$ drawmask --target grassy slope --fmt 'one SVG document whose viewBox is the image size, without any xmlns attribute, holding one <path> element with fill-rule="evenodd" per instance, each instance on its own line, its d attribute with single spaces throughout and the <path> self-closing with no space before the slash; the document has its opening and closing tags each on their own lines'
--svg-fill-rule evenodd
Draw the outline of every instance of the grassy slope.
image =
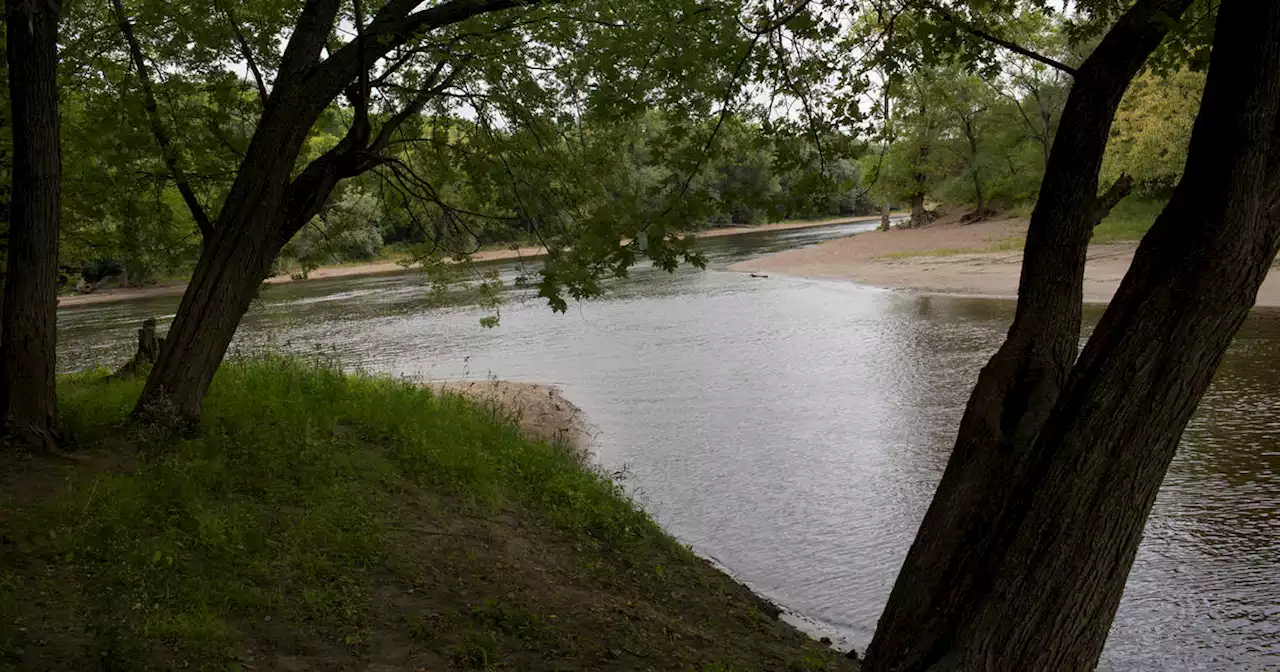
<svg viewBox="0 0 1280 672">
<path fill-rule="evenodd" d="M 60 399 L 68 442 L 91 458 L 76 465 L 0 456 L 0 669 L 134 669 L 188 667 L 195 669 L 821 670 L 850 668 L 837 655 L 766 615 L 767 606 L 673 540 L 607 482 L 561 448 L 527 441 L 493 412 L 394 381 L 340 374 L 281 359 L 226 365 L 208 397 L 203 437 L 176 442 L 121 428 L 140 382 L 111 382 L 89 375 L 61 380 Z"/>
</svg>

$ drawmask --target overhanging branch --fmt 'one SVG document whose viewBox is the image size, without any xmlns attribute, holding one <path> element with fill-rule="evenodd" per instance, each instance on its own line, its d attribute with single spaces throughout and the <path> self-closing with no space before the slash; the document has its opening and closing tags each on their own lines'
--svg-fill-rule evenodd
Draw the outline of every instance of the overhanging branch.
<svg viewBox="0 0 1280 672">
<path fill-rule="evenodd" d="M 160 148 L 164 162 L 175 182 L 180 194 L 191 213 L 203 237 L 207 240 L 213 236 L 213 224 L 198 199 L 187 176 L 180 166 L 176 149 L 173 145 L 159 113 L 149 68 L 130 22 L 126 14 L 121 0 L 112 0 L 114 12 L 119 26 L 128 44 L 131 58 L 138 73 L 144 97 L 144 106 L 150 122 L 152 133 Z"/>
<path fill-rule="evenodd" d="M 1101 195 L 1096 198 L 1093 217 L 1093 226 L 1097 226 L 1111 211 L 1122 200 L 1132 191 L 1133 181 L 1132 177 L 1126 174 L 1121 174 L 1113 184 Z"/>
<path fill-rule="evenodd" d="M 1005 39 L 1001 38 L 973 25 L 959 17 L 953 12 L 932 2 L 924 2 L 925 6 L 939 13 L 948 21 L 963 31 L 993 44 L 1061 71 L 1075 77 L 1077 70 L 1066 64 Z"/>
<path fill-rule="evenodd" d="M 241 52 L 255 81 L 261 107 L 265 109 L 269 95 L 266 86 L 264 77 L 258 66 L 251 47 L 246 38 L 232 10 L 218 1 L 217 5 L 230 25 Z"/>
</svg>

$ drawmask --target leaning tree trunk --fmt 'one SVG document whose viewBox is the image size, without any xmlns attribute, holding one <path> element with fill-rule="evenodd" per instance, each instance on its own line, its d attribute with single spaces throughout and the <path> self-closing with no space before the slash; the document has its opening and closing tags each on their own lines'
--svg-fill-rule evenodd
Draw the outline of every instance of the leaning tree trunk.
<svg viewBox="0 0 1280 672">
<path fill-rule="evenodd" d="M 192 425 L 198 421 L 204 396 L 233 338 L 240 321 L 249 308 L 280 249 L 296 230 L 283 222 L 291 173 L 308 132 L 323 108 L 300 87 L 277 93 L 279 100 L 265 113 L 206 244 L 134 412 L 143 420 Z M 330 191 L 315 194 L 322 202 Z"/>
<path fill-rule="evenodd" d="M 1075 359 L 1079 339 L 1085 257 L 1097 207 L 1098 175 L 1113 116 L 1129 83 L 1191 0 L 1141 0 L 1125 13 L 1079 69 L 1062 115 L 1027 236 L 1016 315 L 1005 342 L 981 372 L 968 403 L 948 466 L 901 570 L 867 653 L 865 671 L 932 669 L 964 643 L 957 639 L 974 609 L 988 598 L 995 577 L 988 572 L 988 560 L 1006 541 L 992 523 L 1002 511 L 1021 504 L 1009 485 L 1022 459 L 1030 452 Z"/>
<path fill-rule="evenodd" d="M 4 291 L 0 352 L 0 406 L 5 432 L 37 448 L 54 448 L 55 410 L 56 287 L 60 214 L 61 162 L 56 74 L 57 59 L 58 3 L 6 0 L 10 102 L 13 114 L 13 181 L 7 274 Z"/>
<path fill-rule="evenodd" d="M 261 118 L 212 230 L 205 237 L 205 247 L 134 412 L 136 417 L 190 425 L 198 421 L 204 395 L 234 336 L 237 327 L 281 247 L 322 207 L 339 181 L 372 169 L 401 124 L 418 114 L 445 83 L 434 81 L 398 112 L 383 120 L 374 138 L 369 118 L 370 91 L 367 67 L 416 36 L 484 14 L 542 4 L 545 0 L 451 0 L 419 9 L 417 2 L 387 2 L 366 25 L 356 3 L 356 40 L 335 49 L 329 41 L 343 5 L 339 0 L 306 0 L 287 43 Z M 328 105 L 344 91 L 355 108 L 354 120 L 344 139 L 295 175 L 295 164 L 309 132 Z M 129 22 L 121 15 L 122 28 Z"/>
<path fill-rule="evenodd" d="M 1182 433 L 1240 325 L 1244 321 L 1280 247 L 1280 232 L 1275 189 L 1280 155 L 1280 1 L 1226 0 L 1221 4 L 1204 101 L 1193 131 L 1185 173 L 1171 200 L 1139 248 L 1129 272 L 1069 376 L 1031 451 L 1023 453 L 1002 485 L 1004 505 L 988 522 L 1001 543 L 974 550 L 984 555 L 974 568 L 986 590 L 966 605 L 966 616 L 923 663 L 931 669 L 1093 670 L 1103 648 L 1150 511 Z"/>
<path fill-rule="evenodd" d="M 265 278 L 283 242 L 277 239 L 278 230 L 271 218 L 272 210 L 265 210 L 262 216 L 242 220 L 216 233 L 208 250 L 201 257 L 139 400 L 136 413 L 142 419 L 170 424 L 194 425 L 198 421 L 204 395 L 233 338 L 238 326 Z"/>
</svg>

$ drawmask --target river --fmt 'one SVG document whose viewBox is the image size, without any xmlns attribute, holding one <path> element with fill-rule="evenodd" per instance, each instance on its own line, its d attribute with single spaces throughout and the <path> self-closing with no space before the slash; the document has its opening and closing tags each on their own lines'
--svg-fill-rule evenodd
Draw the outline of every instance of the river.
<svg viewBox="0 0 1280 672">
<path fill-rule="evenodd" d="M 708 271 L 636 269 L 630 278 L 610 283 L 607 296 L 557 315 L 525 294 L 512 289 L 496 330 L 479 326 L 485 311 L 465 303 L 434 303 L 419 272 L 297 283 L 268 287 L 247 316 L 234 349 L 241 353 L 267 350 L 323 358 L 347 367 L 425 379 L 496 378 L 558 384 L 596 426 L 596 456 L 670 532 L 717 561 L 754 589 L 863 651 L 946 460 L 967 396 L 981 365 L 998 347 L 1012 317 L 1012 302 L 912 295 L 837 282 L 775 277 L 759 278 L 717 270 L 749 256 L 857 233 L 871 225 L 858 224 L 707 239 L 700 243 L 712 263 Z M 1184 439 L 1155 506 L 1100 667 L 1104 670 L 1280 669 L 1280 312 L 1256 312 L 1241 331 Z M 131 353 L 134 331 L 144 317 L 171 318 L 177 298 L 66 308 L 60 311 L 60 370 L 123 362 Z M 1101 309 L 1086 309 L 1087 328 L 1097 321 Z"/>
</svg>

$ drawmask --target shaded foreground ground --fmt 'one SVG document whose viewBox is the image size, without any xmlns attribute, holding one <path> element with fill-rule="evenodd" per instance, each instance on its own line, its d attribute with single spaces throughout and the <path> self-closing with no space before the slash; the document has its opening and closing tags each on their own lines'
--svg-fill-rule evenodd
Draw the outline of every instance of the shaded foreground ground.
<svg viewBox="0 0 1280 672">
<path fill-rule="evenodd" d="M 807 277 L 843 279 L 879 286 L 946 294 L 957 294 L 1001 298 L 1016 298 L 1022 260 L 1022 246 L 1028 223 L 1023 217 L 964 224 L 951 216 L 921 228 L 871 232 L 799 249 L 770 254 L 733 265 L 730 270 L 758 273 L 775 273 Z M 1113 297 L 1133 258 L 1138 243 L 1126 242 L 1090 245 L 1083 288 L 1085 302 L 1106 303 Z M 1272 273 L 1261 287 L 1256 306 L 1280 307 L 1280 274 Z"/>
<path fill-rule="evenodd" d="M 95 373 L 61 380 L 60 399 L 67 444 L 86 458 L 75 464 L 0 454 L 0 669 L 531 670 L 854 670 L 852 663 L 773 618 L 772 608 L 669 537 L 570 449 L 528 440 L 494 409 L 401 382 L 345 375 L 284 359 L 225 365 L 208 396 L 202 436 L 181 441 L 121 425 L 142 382 L 107 382 Z"/>
<path fill-rule="evenodd" d="M 134 288 L 117 288 L 103 289 L 87 294 L 73 294 L 59 297 L 59 306 L 63 307 L 182 295 L 186 288 L 186 283 L 171 283 Z M 752 226 L 738 226 L 710 229 L 696 233 L 698 238 L 711 238 L 761 232 L 799 229 L 878 219 L 878 216 L 867 216 L 781 222 Z M 310 272 L 307 278 L 316 280 L 330 278 L 367 276 L 404 271 L 407 267 L 395 259 L 365 263 L 324 266 Z M 533 260 L 545 255 L 545 247 L 520 247 L 512 249 L 493 249 L 476 252 L 470 259 L 474 262 L 509 261 L 518 259 Z M 269 284 L 282 284 L 296 281 L 287 273 L 268 278 L 265 282 Z"/>
</svg>

